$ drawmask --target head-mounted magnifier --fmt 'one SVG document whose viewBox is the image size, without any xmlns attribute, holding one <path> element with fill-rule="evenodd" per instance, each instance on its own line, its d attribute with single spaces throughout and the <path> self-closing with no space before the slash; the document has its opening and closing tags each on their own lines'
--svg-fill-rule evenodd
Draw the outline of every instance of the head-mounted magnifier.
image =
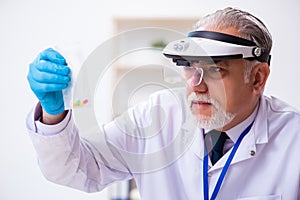
<svg viewBox="0 0 300 200">
<path fill-rule="evenodd" d="M 162 53 L 168 58 L 171 58 L 177 66 L 190 66 L 190 64 L 203 60 L 209 60 L 215 62 L 231 59 L 240 59 L 257 60 L 257 61 L 270 63 L 270 59 L 271 57 L 268 52 L 263 49 L 259 47 L 252 41 L 246 39 L 231 35 L 217 32 L 209 31 L 195 31 L 189 33 L 187 38 L 185 38 L 171 42 L 164 48 Z M 201 74 L 199 79 L 202 80 L 203 74 L 203 70 L 196 70 Z M 196 81 L 195 85 L 200 84 L 199 81 Z"/>
<path fill-rule="evenodd" d="M 209 31 L 195 31 L 189 33 L 187 38 L 185 38 L 171 42 L 164 48 L 162 53 L 168 58 L 172 58 L 175 63 L 180 66 L 181 65 L 188 66 L 190 62 L 196 62 L 202 59 L 209 58 L 215 61 L 230 59 L 239 59 L 241 58 L 253 60 L 257 60 L 261 62 L 270 62 L 270 53 L 259 47 L 252 41 L 242 38 L 222 33 Z"/>
</svg>

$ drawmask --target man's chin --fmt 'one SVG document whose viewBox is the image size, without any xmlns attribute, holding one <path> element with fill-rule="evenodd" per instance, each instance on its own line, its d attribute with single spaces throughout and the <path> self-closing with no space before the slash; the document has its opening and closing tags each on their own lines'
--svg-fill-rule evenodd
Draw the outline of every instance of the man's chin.
<svg viewBox="0 0 300 200">
<path fill-rule="evenodd" d="M 217 123 L 210 118 L 211 117 L 203 116 L 197 116 L 197 120 L 199 127 L 206 129 L 218 129 L 223 128 L 224 124 L 222 123 Z"/>
<path fill-rule="evenodd" d="M 211 117 L 210 116 L 202 115 L 195 115 L 196 118 L 199 123 L 207 123 L 211 121 Z"/>
<path fill-rule="evenodd" d="M 197 121 L 198 126 L 202 128 L 209 129 L 221 129 L 229 123 L 233 119 L 231 118 L 227 118 L 223 116 L 222 117 L 218 116 L 213 116 L 201 114 L 200 114 L 193 115 Z"/>
<path fill-rule="evenodd" d="M 198 111 L 200 110 L 193 109 L 191 110 L 193 115 L 199 120 L 208 120 L 212 117 L 211 113 L 205 113 Z"/>
</svg>

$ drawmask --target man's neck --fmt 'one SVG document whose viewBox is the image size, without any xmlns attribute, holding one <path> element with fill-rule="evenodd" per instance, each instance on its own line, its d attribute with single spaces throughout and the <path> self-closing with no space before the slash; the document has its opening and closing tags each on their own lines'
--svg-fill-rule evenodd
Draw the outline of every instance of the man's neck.
<svg viewBox="0 0 300 200">
<path fill-rule="evenodd" d="M 233 118 L 233 120 L 222 128 L 221 129 L 217 129 L 217 130 L 222 131 L 226 131 L 236 126 L 245 120 L 252 114 L 253 114 L 253 112 L 257 110 L 259 102 L 259 98 L 254 105 L 250 107 L 249 111 L 244 113 L 242 114 L 244 115 L 237 116 Z"/>
</svg>

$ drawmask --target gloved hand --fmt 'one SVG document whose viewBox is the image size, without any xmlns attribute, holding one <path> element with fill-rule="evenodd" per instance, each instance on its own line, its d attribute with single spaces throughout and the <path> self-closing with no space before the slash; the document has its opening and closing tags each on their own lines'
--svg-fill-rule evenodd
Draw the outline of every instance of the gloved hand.
<svg viewBox="0 0 300 200">
<path fill-rule="evenodd" d="M 43 109 L 49 114 L 54 115 L 62 113 L 64 110 L 64 105 L 62 91 L 63 89 L 67 88 L 68 84 L 71 79 L 69 75 L 70 69 L 67 65 L 67 63 L 63 56 L 53 49 L 49 48 L 40 53 L 34 61 L 30 65 L 29 72 L 27 76 L 28 81 L 32 90 L 39 100 Z"/>
</svg>

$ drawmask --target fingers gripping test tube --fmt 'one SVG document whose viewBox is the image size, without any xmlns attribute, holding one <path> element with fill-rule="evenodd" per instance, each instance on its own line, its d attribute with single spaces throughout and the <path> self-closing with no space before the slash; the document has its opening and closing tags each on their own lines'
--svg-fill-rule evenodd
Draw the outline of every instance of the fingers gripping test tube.
<svg viewBox="0 0 300 200">
<path fill-rule="evenodd" d="M 60 53 L 66 59 L 67 63 L 71 70 L 70 77 L 71 75 L 71 80 L 67 88 L 62 91 L 63 95 L 64 104 L 65 110 L 68 110 L 73 108 L 74 107 L 79 107 L 87 105 L 89 102 L 89 95 L 87 91 L 86 90 L 82 90 L 87 92 L 80 93 L 85 97 L 78 98 L 74 97 L 74 85 L 76 81 L 79 72 L 87 54 L 85 54 L 83 49 L 81 45 L 77 44 L 72 44 L 74 45 L 54 46 L 54 49 Z"/>
</svg>

